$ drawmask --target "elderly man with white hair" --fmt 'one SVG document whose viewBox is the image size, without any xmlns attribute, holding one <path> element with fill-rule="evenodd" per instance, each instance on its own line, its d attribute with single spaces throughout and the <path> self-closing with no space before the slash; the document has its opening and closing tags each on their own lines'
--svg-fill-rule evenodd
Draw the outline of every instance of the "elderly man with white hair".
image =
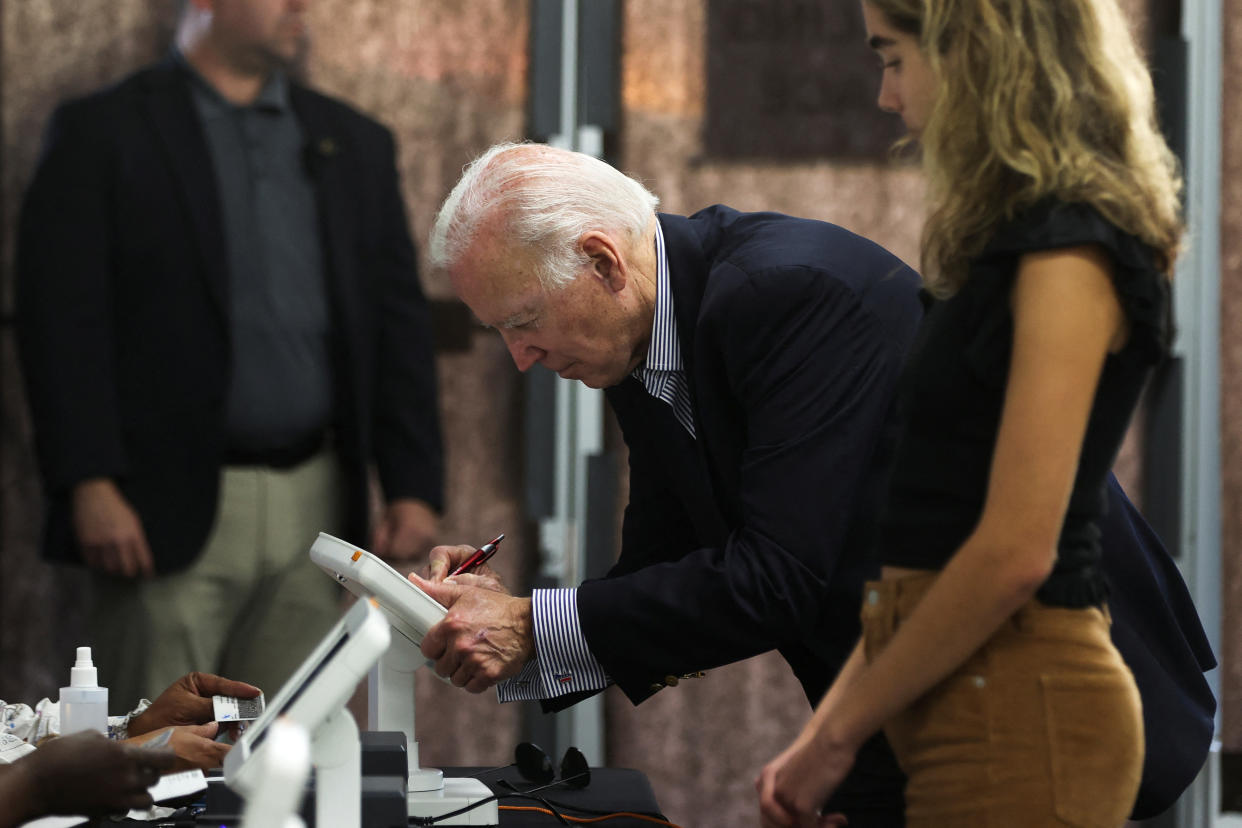
<svg viewBox="0 0 1242 828">
<path fill-rule="evenodd" d="M 431 258 L 482 323 L 498 329 L 520 371 L 537 364 L 606 392 L 629 447 L 630 487 L 620 558 L 607 576 L 567 590 L 538 590 L 528 599 L 503 592 L 490 572 L 444 579 L 473 549 L 441 546 L 432 552 L 431 579 L 418 583 L 450 609 L 447 619 L 428 633 L 422 650 L 453 683 L 478 693 L 499 682 L 501 700 L 540 698 L 550 710 L 562 708 L 615 683 L 635 705 L 686 676 L 777 648 L 791 665 L 811 702 L 818 701 L 857 637 L 861 582 L 875 571 L 868 552 L 893 424 L 891 394 L 921 314 L 916 273 L 878 245 L 830 224 L 771 213 L 743 213 L 718 205 L 687 217 L 656 213 L 657 199 L 638 182 L 590 156 L 535 144 L 495 146 L 470 165 L 441 208 L 431 237 Z M 877 739 L 861 752 L 853 778 L 828 807 L 848 813 L 852 825 L 900 825 L 901 779 L 886 745 Z"/>
</svg>

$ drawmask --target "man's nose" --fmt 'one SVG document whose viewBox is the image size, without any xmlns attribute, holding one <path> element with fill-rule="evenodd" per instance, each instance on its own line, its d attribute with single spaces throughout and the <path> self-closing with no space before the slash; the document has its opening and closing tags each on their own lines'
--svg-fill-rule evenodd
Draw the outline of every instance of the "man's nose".
<svg viewBox="0 0 1242 828">
<path fill-rule="evenodd" d="M 519 371 L 524 372 L 546 357 L 546 351 L 529 343 L 524 337 L 506 334 L 504 338 L 512 359 Z"/>
</svg>

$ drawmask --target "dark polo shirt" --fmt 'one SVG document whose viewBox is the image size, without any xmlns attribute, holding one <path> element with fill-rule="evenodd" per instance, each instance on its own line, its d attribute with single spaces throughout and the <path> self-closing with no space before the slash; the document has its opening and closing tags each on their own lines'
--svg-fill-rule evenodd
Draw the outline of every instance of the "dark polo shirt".
<svg viewBox="0 0 1242 828">
<path fill-rule="evenodd" d="M 330 348 L 331 325 L 314 188 L 304 162 L 305 136 L 291 105 L 285 75 L 275 72 L 252 104 L 240 107 L 226 100 L 182 58 L 194 81 L 191 88 L 213 164 L 220 200 L 229 269 L 230 321 L 232 360 L 226 422 L 230 451 L 246 454 L 277 450 L 301 443 L 324 430 L 333 418 L 333 390 Z"/>
</svg>

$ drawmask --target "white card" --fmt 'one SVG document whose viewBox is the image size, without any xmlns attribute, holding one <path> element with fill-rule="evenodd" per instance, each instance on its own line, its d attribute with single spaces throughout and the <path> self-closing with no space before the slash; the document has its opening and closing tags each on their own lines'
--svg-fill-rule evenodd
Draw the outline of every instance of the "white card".
<svg viewBox="0 0 1242 828">
<path fill-rule="evenodd" d="M 217 695 L 213 696 L 214 719 L 219 722 L 250 721 L 258 718 L 263 712 L 265 708 L 265 697 L 261 692 L 258 697 L 247 699 Z"/>
<path fill-rule="evenodd" d="M 176 799 L 203 791 L 207 788 L 206 777 L 200 769 L 192 769 L 186 771 L 168 774 L 161 777 L 157 783 L 147 789 L 155 802 L 162 802 Z"/>
<path fill-rule="evenodd" d="M 205 776 L 201 770 L 193 769 L 161 776 L 157 783 L 148 788 L 148 792 L 156 803 L 173 800 L 192 795 L 206 789 L 207 785 Z M 150 821 L 167 817 L 174 813 L 174 809 L 156 806 L 149 809 L 131 809 L 127 815 L 129 819 Z"/>
</svg>

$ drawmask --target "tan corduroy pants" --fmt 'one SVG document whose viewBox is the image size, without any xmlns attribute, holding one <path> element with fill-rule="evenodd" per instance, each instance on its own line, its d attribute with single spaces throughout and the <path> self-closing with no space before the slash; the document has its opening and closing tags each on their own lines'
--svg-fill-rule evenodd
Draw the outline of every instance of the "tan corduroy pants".
<svg viewBox="0 0 1242 828">
<path fill-rule="evenodd" d="M 1071 609 L 1050 607 L 1033 600 L 1018 611 L 963 665 L 886 725 L 885 732 L 909 781 L 906 794 L 908 827 L 1016 828 L 1062 826 L 1081 828 L 1119 828 L 1128 816 L 1138 789 L 1144 745 L 1140 700 L 1134 679 L 1110 640 L 1107 611 L 1097 608 Z M 939 574 L 867 583 L 862 613 L 865 650 L 869 660 L 881 651 Z"/>
</svg>

